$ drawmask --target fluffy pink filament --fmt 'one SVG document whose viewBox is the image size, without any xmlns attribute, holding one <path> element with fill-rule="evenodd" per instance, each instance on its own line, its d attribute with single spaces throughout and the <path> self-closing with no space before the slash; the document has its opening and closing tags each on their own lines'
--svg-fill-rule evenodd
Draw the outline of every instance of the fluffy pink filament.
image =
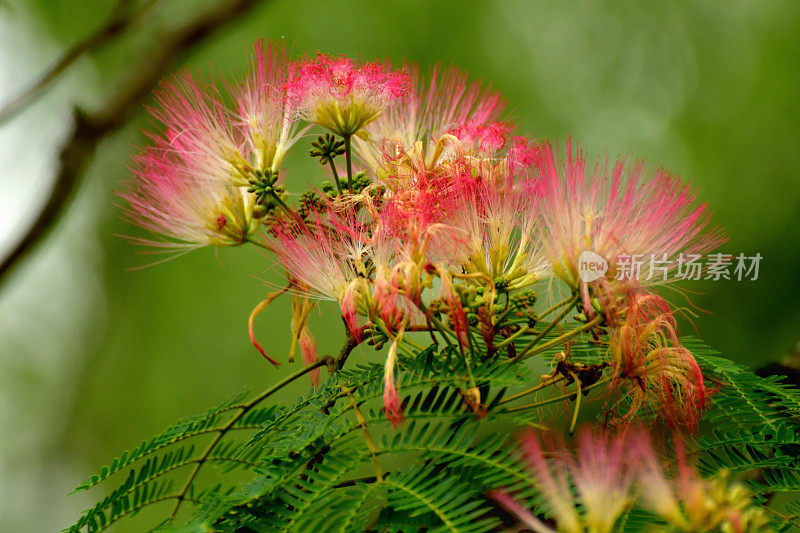
<svg viewBox="0 0 800 533">
<path fill-rule="evenodd" d="M 286 83 L 289 102 L 303 118 L 311 122 L 319 123 L 343 135 L 353 135 L 365 125 L 374 120 L 387 108 L 411 95 L 413 90 L 407 74 L 403 70 L 392 71 L 390 65 L 379 62 L 359 62 L 344 56 L 333 57 L 320 53 L 314 58 L 307 58 L 299 63 L 297 76 Z M 336 128 L 345 128 L 339 132 Z"/>
<path fill-rule="evenodd" d="M 678 339 L 675 320 L 667 303 L 660 296 L 636 291 L 628 296 L 624 322 L 610 331 L 610 347 L 614 376 L 610 390 L 630 402 L 630 407 L 620 420 L 628 425 L 640 409 L 657 414 L 673 427 L 683 427 L 694 432 L 709 400 L 709 394 L 699 367 L 691 352 L 682 346 Z"/>
<path fill-rule="evenodd" d="M 311 334 L 307 326 L 305 326 L 301 329 L 299 338 L 302 360 L 305 365 L 309 365 L 313 363 L 317 360 L 317 344 L 315 339 Z M 319 385 L 320 369 L 318 368 L 311 371 L 309 375 L 313 386 L 316 387 Z"/>
<path fill-rule="evenodd" d="M 276 170 L 289 148 L 295 143 L 302 133 L 294 119 L 294 110 L 288 101 L 286 85 L 297 76 L 297 65 L 290 61 L 284 43 L 264 42 L 260 39 L 254 43 L 251 64 L 244 82 L 230 89 L 236 102 L 236 123 L 245 131 L 247 150 L 255 156 L 251 162 L 256 168 Z"/>
<path fill-rule="evenodd" d="M 421 78 L 416 65 L 409 65 L 406 69 L 410 72 L 411 82 L 417 90 L 413 96 L 384 111 L 377 119 L 366 127 L 371 141 L 357 140 L 358 153 L 366 165 L 374 170 L 385 168 L 386 164 L 401 156 L 408 157 L 416 168 L 430 168 L 438 162 L 445 148 L 441 138 L 456 128 L 469 127 L 475 131 L 487 129 L 493 123 L 498 124 L 505 104 L 499 94 L 484 87 L 479 82 L 469 82 L 466 73 L 453 67 L 445 68 L 435 66 L 426 80 Z M 487 145 L 498 143 L 498 132 L 496 128 Z M 419 144 L 419 151 L 412 150 Z"/>
<path fill-rule="evenodd" d="M 642 160 L 631 163 L 619 158 L 612 166 L 602 161 L 588 162 L 584 153 L 568 140 L 564 156 L 552 145 L 544 142 L 534 156 L 543 190 L 542 211 L 544 226 L 547 230 L 545 245 L 555 272 L 573 287 L 578 287 L 579 255 L 586 250 L 594 251 L 608 261 L 610 267 L 601 282 L 612 283 L 621 266 L 619 257 L 641 255 L 644 260 L 638 280 L 623 276 L 622 286 L 666 283 L 674 280 L 680 254 L 705 254 L 725 240 L 718 229 L 707 231 L 710 216 L 705 205 L 695 205 L 696 194 L 679 179 L 662 168 L 649 169 Z M 666 280 L 661 268 L 650 261 L 654 258 L 657 262 L 665 258 Z"/>
</svg>

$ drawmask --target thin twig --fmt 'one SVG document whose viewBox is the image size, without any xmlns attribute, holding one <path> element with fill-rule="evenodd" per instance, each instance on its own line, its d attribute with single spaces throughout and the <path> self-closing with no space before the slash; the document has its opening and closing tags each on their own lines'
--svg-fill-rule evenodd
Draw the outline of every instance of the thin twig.
<svg viewBox="0 0 800 533">
<path fill-rule="evenodd" d="M 608 382 L 610 379 L 602 379 L 591 385 L 584 387 L 580 390 L 537 402 L 520 406 L 511 407 L 507 409 L 507 412 L 511 412 L 528 409 L 540 407 L 563 400 L 568 400 L 577 394 L 588 391 L 601 384 Z"/>
<path fill-rule="evenodd" d="M 555 338 L 539 346 L 535 346 L 527 352 L 524 351 L 517 355 L 514 359 L 524 359 L 542 352 L 583 332 L 591 329 L 599 324 L 601 320 L 601 315 L 597 315 L 594 319 Z"/>
<path fill-rule="evenodd" d="M 543 380 L 540 383 L 533 387 L 508 397 L 503 398 L 498 404 L 501 405 L 515 400 L 532 393 L 559 382 L 567 378 L 563 376 L 556 376 L 556 377 Z"/>
<path fill-rule="evenodd" d="M 16 97 L 0 108 L 0 126 L 12 119 L 34 102 L 36 98 L 64 73 L 73 63 L 84 55 L 105 47 L 121 36 L 124 32 L 136 23 L 153 7 L 162 0 L 146 0 L 139 9 L 132 9 L 132 0 L 118 0 L 103 24 L 95 31 L 72 46 L 31 85 Z"/>
<path fill-rule="evenodd" d="M 91 114 L 79 109 L 75 109 L 73 133 L 62 148 L 59 159 L 60 163 L 51 192 L 31 227 L 0 265 L 0 282 L 4 281 L 11 270 L 36 244 L 42 240 L 57 221 L 81 178 L 98 145 L 106 138 L 126 125 L 158 82 L 170 68 L 196 45 L 212 35 L 225 25 L 243 16 L 256 5 L 257 0 L 231 0 L 222 3 L 199 18 L 182 26 L 160 39 L 156 49 L 146 57 L 138 71 L 120 91 L 112 96 L 100 110 Z"/>
<path fill-rule="evenodd" d="M 571 310 L 572 304 L 576 302 L 578 298 L 578 295 L 574 295 L 570 300 L 567 306 L 552 322 L 524 347 L 520 353 L 523 354 L 532 348 L 564 318 Z"/>
</svg>

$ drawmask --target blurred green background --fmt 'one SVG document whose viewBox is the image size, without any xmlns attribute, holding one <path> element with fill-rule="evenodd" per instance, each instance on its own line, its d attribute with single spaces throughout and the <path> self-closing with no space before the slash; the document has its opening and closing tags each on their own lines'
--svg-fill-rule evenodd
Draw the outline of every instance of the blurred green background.
<svg viewBox="0 0 800 533">
<path fill-rule="evenodd" d="M 352 1 L 265 0 L 246 17 L 192 50 L 188 66 L 205 75 L 242 73 L 252 41 L 258 37 L 285 38 L 298 54 L 320 51 L 418 62 L 424 69 L 438 62 L 456 64 L 504 93 L 522 133 L 562 140 L 571 135 L 597 154 L 644 156 L 692 180 L 731 239 L 724 251 L 763 255 L 759 280 L 686 284 L 697 307 L 708 310 L 693 321 L 701 337 L 728 357 L 756 368 L 789 353 L 800 338 L 800 149 L 800 3 L 793 1 L 612 2 Z M 149 120 L 141 111 L 130 126 L 103 142 L 73 202 L 53 233 L 0 289 L 0 528 L 4 531 L 54 531 L 67 525 L 100 494 L 64 496 L 93 469 L 184 415 L 193 414 L 244 388 L 262 389 L 290 369 L 276 371 L 251 348 L 246 335 L 246 316 L 267 290 L 263 280 L 277 280 L 268 260 L 255 249 L 201 250 L 151 268 L 130 270 L 153 261 L 117 235 L 142 235 L 120 219 L 114 191 L 127 179 L 130 154 L 142 143 Z M 119 42 L 78 62 L 43 98 L 0 131 L 0 253 L 5 253 L 31 221 L 48 191 L 74 103 L 92 109 L 121 83 L 176 22 L 195 16 L 197 1 L 164 0 Z M 0 105 L 14 96 L 66 48 L 99 25 L 116 3 L 109 0 L 0 0 Z M 280 300 L 258 318 L 257 332 L 273 355 L 284 359 L 288 344 L 289 299 Z M 335 319 L 312 317 L 322 353 L 338 349 L 342 326 Z M 289 186 L 317 177 L 316 163 L 296 156 L 285 176 Z M 139 531 L 141 527 L 124 523 L 119 531 Z M 375 357 L 365 350 L 353 357 Z"/>
</svg>

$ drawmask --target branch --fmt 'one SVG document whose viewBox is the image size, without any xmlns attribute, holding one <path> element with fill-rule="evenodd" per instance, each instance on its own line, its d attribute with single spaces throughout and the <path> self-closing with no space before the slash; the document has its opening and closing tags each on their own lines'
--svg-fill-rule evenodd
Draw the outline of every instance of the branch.
<svg viewBox="0 0 800 533">
<path fill-rule="evenodd" d="M 9 121 L 35 101 L 36 97 L 45 90 L 78 59 L 84 55 L 109 45 L 142 18 L 141 17 L 161 0 L 146 0 L 141 8 L 135 11 L 131 7 L 132 0 L 118 0 L 103 25 L 67 50 L 51 67 L 46 70 L 36 82 L 0 109 L 0 126 Z"/>
<path fill-rule="evenodd" d="M 56 222 L 99 144 L 106 138 L 127 124 L 145 99 L 171 66 L 189 52 L 191 48 L 212 35 L 225 25 L 239 19 L 254 7 L 258 0 L 229 0 L 222 3 L 199 18 L 182 26 L 162 38 L 157 50 L 147 56 L 137 74 L 96 113 L 90 114 L 79 109 L 75 109 L 73 133 L 62 149 L 59 159 L 60 163 L 52 189 L 48 198 L 32 226 L 0 266 L 0 284 L 6 279 L 9 272 L 48 232 Z"/>
</svg>

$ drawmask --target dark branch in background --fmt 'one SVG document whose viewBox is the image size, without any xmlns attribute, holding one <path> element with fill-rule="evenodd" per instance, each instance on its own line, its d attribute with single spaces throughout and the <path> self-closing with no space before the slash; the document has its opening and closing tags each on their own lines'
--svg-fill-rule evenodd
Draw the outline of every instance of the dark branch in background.
<svg viewBox="0 0 800 533">
<path fill-rule="evenodd" d="M 203 41 L 225 25 L 241 17 L 255 7 L 259 0 L 231 0 L 222 3 L 199 17 L 161 38 L 157 49 L 148 54 L 141 67 L 131 80 L 109 99 L 103 107 L 91 114 L 79 109 L 75 109 L 73 131 L 60 153 L 58 168 L 51 193 L 32 226 L 0 266 L 0 284 L 4 281 L 13 267 L 47 234 L 57 220 L 99 144 L 107 137 L 125 126 L 139 109 L 141 104 L 168 70 L 194 46 Z"/>
<path fill-rule="evenodd" d="M 134 2 L 130 0 L 118 0 L 104 24 L 94 32 L 71 47 L 32 85 L 15 98 L 0 108 L 0 127 L 26 108 L 80 57 L 108 45 L 123 34 L 126 30 L 140 20 L 142 16 L 161 0 L 145 0 L 139 9 L 133 9 Z"/>
</svg>

